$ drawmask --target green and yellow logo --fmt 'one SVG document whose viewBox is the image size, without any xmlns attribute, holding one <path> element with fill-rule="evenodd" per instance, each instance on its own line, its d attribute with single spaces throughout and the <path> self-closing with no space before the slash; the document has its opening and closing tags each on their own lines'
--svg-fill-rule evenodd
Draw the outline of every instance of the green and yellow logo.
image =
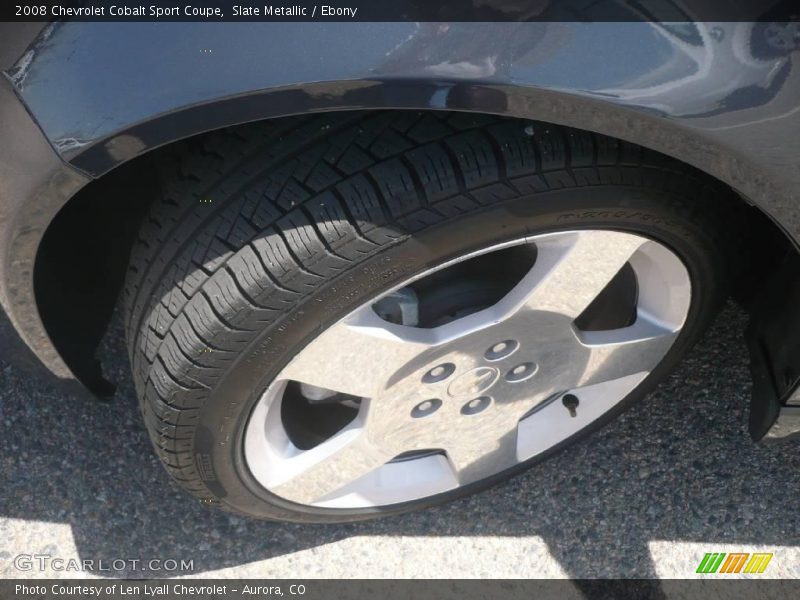
<svg viewBox="0 0 800 600">
<path fill-rule="evenodd" d="M 763 573 L 767 567 L 773 556 L 773 553 L 706 553 L 697 568 L 696 573 L 711 574 L 718 573 L 723 574 L 752 573 L 756 574 Z"/>
</svg>

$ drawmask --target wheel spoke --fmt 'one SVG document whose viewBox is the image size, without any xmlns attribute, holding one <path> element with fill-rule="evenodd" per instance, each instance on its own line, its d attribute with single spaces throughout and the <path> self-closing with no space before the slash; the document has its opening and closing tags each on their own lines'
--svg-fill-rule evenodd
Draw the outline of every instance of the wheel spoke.
<svg viewBox="0 0 800 600">
<path fill-rule="evenodd" d="M 545 451 L 582 429 L 600 417 L 628 395 L 647 375 L 639 373 L 602 383 L 579 388 L 568 391 L 579 400 L 572 414 L 563 403 L 563 395 L 556 396 L 531 415 L 520 421 L 518 429 L 518 457 L 521 462 Z"/>
<path fill-rule="evenodd" d="M 312 503 L 321 500 L 383 465 L 394 457 L 394 453 L 374 440 L 368 429 L 358 427 L 346 429 L 318 446 L 298 454 L 281 462 L 280 472 L 275 474 L 276 483 L 271 486 L 273 492 L 295 502 L 304 503 Z"/>
<path fill-rule="evenodd" d="M 656 323 L 640 315 L 639 319 L 630 327 L 608 331 L 584 332 L 580 334 L 582 347 L 589 350 L 589 358 L 576 386 L 592 385 L 617 379 L 638 373 L 651 371 L 663 358 L 673 343 L 677 333 Z"/>
<path fill-rule="evenodd" d="M 536 240 L 537 256 L 534 266 L 502 302 L 507 313 L 514 313 L 524 310 L 546 311 L 563 314 L 573 319 L 578 317 L 600 293 L 646 240 L 639 236 L 618 232 L 599 230 L 551 234 Z"/>
<path fill-rule="evenodd" d="M 324 332 L 299 353 L 284 370 L 282 377 L 356 396 L 368 398 L 376 396 L 394 372 L 434 343 L 430 330 L 418 329 L 389 323 L 378 317 L 370 307 L 364 307 L 348 318 L 334 325 Z"/>
<path fill-rule="evenodd" d="M 510 422 L 506 420 L 496 425 L 494 429 L 490 426 L 478 436 L 464 436 L 458 444 L 451 444 L 445 451 L 455 474 L 461 486 L 482 479 L 512 466 L 517 463 L 517 431 L 516 421 Z M 502 433 L 498 433 L 495 429 L 502 429 Z"/>
</svg>

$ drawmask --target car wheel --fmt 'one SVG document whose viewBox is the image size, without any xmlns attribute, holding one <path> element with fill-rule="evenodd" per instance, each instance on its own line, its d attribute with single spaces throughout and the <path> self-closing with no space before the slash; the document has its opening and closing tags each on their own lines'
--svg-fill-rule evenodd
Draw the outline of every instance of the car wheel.
<svg viewBox="0 0 800 600">
<path fill-rule="evenodd" d="M 142 228 L 132 256 L 125 295 L 130 355 L 145 422 L 158 454 L 173 478 L 203 501 L 256 517 L 300 521 L 346 521 L 412 510 L 441 503 L 495 484 L 593 430 L 649 391 L 693 344 L 725 296 L 727 238 L 733 228 L 718 226 L 722 192 L 686 166 L 633 145 L 591 134 L 537 123 L 464 114 L 403 112 L 332 115 L 289 119 L 226 130 L 186 144 L 164 161 L 165 184 Z"/>
</svg>

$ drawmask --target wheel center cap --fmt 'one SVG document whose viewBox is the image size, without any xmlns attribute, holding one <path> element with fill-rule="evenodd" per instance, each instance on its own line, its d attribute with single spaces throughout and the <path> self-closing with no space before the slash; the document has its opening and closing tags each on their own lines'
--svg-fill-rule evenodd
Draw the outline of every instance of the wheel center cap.
<svg viewBox="0 0 800 600">
<path fill-rule="evenodd" d="M 447 389 L 448 394 L 452 397 L 457 398 L 478 395 L 490 389 L 497 380 L 499 376 L 499 372 L 497 368 L 486 366 L 482 366 L 473 369 L 459 376 L 450 383 Z"/>
</svg>

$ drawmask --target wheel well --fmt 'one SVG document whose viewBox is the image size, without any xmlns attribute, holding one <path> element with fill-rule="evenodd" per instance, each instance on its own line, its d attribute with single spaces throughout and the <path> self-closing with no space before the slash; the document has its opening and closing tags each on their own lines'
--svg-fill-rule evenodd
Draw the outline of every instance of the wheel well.
<svg viewBox="0 0 800 600">
<path fill-rule="evenodd" d="M 113 385 L 105 381 L 95 354 L 109 323 L 124 281 L 129 253 L 142 220 L 159 189 L 157 165 L 164 152 L 175 152 L 174 146 L 182 141 L 152 151 L 128 162 L 88 184 L 61 209 L 48 228 L 38 249 L 34 274 L 34 286 L 38 308 L 44 325 L 56 348 L 72 371 L 91 391 L 100 396 L 113 394 Z M 730 201 L 744 211 L 747 221 L 746 235 L 740 247 L 734 296 L 746 307 L 753 306 L 755 294 L 771 273 L 795 248 L 785 234 L 767 215 L 725 184 L 701 171 L 702 176 L 730 190 Z"/>
<path fill-rule="evenodd" d="M 43 323 L 55 347 L 77 378 L 92 392 L 101 397 L 113 395 L 114 387 L 104 379 L 95 354 L 109 323 L 124 281 L 128 256 L 141 222 L 158 189 L 155 167 L 156 152 L 141 157 L 88 184 L 59 211 L 46 231 L 37 252 L 34 273 L 34 293 Z"/>
</svg>

